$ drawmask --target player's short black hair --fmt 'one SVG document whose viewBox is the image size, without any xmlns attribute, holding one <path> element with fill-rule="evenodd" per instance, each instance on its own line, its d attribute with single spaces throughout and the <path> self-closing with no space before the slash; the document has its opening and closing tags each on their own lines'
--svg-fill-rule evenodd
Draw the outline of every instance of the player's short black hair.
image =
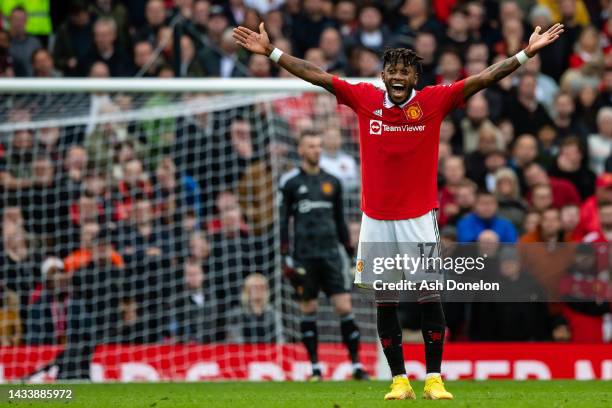
<svg viewBox="0 0 612 408">
<path fill-rule="evenodd" d="M 304 138 L 309 137 L 321 137 L 321 132 L 318 130 L 314 128 L 310 129 L 306 129 L 301 132 L 298 139 L 298 143 L 302 142 Z"/>
<path fill-rule="evenodd" d="M 421 73 L 421 64 L 422 58 L 416 54 L 416 52 L 411 49 L 405 48 L 389 48 L 384 51 L 383 56 L 383 69 L 388 65 L 394 65 L 401 62 L 406 66 L 413 66 L 417 72 Z"/>
</svg>

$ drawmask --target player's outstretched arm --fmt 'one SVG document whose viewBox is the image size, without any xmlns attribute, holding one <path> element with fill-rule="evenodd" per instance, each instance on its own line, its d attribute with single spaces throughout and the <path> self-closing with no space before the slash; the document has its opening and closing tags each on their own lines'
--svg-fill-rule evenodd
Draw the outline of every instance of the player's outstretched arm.
<svg viewBox="0 0 612 408">
<path fill-rule="evenodd" d="M 476 75 L 471 76 L 466 79 L 463 92 L 464 98 L 467 98 L 505 77 L 513 72 L 520 67 L 522 62 L 519 60 L 521 52 L 516 55 L 499 62 L 489 67 L 480 73 Z M 522 58 L 532 57 L 543 48 L 557 40 L 564 30 L 562 24 L 558 23 L 550 27 L 545 33 L 540 33 L 541 27 L 537 26 L 530 37 L 528 46 L 523 50 L 526 55 Z"/>
<path fill-rule="evenodd" d="M 334 89 L 332 81 L 333 76 L 313 64 L 285 53 L 284 52 L 278 61 L 279 65 L 294 75 L 315 85 L 320 86 L 334 94 Z M 240 26 L 233 30 L 233 36 L 238 44 L 251 52 L 269 57 L 275 48 L 270 42 L 269 38 L 262 22 L 259 27 L 259 34 L 245 27 Z"/>
</svg>

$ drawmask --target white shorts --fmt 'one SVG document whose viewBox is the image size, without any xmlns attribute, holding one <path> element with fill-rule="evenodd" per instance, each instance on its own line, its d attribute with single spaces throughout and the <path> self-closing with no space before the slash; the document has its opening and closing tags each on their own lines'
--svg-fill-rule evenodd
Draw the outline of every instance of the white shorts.
<svg viewBox="0 0 612 408">
<path fill-rule="evenodd" d="M 401 252 L 416 257 L 420 256 L 418 243 L 439 243 L 440 239 L 435 209 L 419 217 L 401 220 L 379 220 L 369 217 L 364 213 L 362 217 L 357 255 L 358 265 L 355 275 L 355 284 L 361 287 L 372 288 L 374 275 L 370 274 L 361 274 L 359 264 L 363 265 L 364 260 L 367 256 L 365 247 L 370 248 L 375 244 L 382 243 L 379 247 L 383 246 L 394 253 Z M 375 277 L 382 278 L 386 282 L 398 282 L 404 279 L 404 272 L 397 270 L 392 270 Z M 385 246 L 384 243 L 399 244 L 398 248 L 393 245 Z M 433 250 L 438 251 L 440 247 L 436 246 Z"/>
</svg>

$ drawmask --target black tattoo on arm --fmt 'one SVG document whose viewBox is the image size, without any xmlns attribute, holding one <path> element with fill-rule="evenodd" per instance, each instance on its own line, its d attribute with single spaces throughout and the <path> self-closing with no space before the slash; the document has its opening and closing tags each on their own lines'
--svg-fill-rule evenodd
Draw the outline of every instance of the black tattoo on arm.
<svg viewBox="0 0 612 408">
<path fill-rule="evenodd" d="M 278 64 L 294 75 L 315 85 L 320 86 L 332 93 L 334 93 L 333 83 L 332 80 L 333 76 L 320 68 L 309 62 L 292 56 L 285 53 L 281 57 Z"/>
<path fill-rule="evenodd" d="M 520 67 L 520 64 L 515 56 L 513 56 L 504 60 L 492 65 L 484 70 L 480 74 L 474 75 L 466 79 L 464 90 L 464 97 L 466 98 L 473 95 L 481 90 L 490 86 L 496 82 L 510 74 Z"/>
</svg>

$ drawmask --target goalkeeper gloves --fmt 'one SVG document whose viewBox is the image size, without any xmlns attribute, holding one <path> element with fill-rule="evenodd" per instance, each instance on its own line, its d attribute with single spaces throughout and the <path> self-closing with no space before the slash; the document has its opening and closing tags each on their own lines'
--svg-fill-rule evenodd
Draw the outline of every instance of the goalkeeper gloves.
<svg viewBox="0 0 612 408">
<path fill-rule="evenodd" d="M 283 274 L 289 281 L 296 290 L 303 286 L 305 278 L 306 272 L 305 268 L 294 260 L 291 256 L 285 255 L 283 258 L 283 263 L 282 267 L 283 271 Z"/>
</svg>

